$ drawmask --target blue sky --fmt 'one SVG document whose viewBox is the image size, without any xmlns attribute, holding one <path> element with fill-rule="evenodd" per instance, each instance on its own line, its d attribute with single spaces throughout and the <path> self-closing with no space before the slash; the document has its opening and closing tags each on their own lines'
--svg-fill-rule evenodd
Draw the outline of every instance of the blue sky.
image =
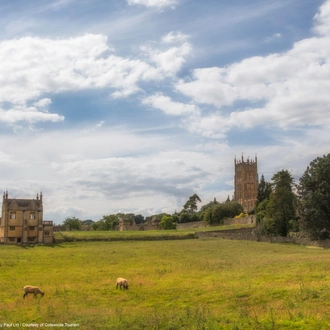
<svg viewBox="0 0 330 330">
<path fill-rule="evenodd" d="M 217 197 L 220 202 L 233 195 L 234 157 L 258 157 L 258 172 L 268 179 L 280 169 L 288 169 L 297 181 L 312 160 L 329 152 L 330 96 L 330 0 L 104 0 L 20 0 L 0 1 L 1 28 L 0 35 L 0 161 L 1 171 L 0 186 L 13 198 L 32 198 L 42 190 L 44 198 L 44 218 L 60 223 L 68 216 L 98 220 L 104 215 L 119 212 L 132 212 L 146 216 L 163 212 L 180 211 L 187 198 L 196 192 L 205 204 Z"/>
</svg>

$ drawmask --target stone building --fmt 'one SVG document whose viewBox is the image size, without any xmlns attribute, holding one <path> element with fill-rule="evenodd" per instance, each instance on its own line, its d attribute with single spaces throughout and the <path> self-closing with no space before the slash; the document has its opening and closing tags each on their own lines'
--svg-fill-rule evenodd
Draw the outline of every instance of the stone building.
<svg viewBox="0 0 330 330">
<path fill-rule="evenodd" d="M 9 244 L 16 244 L 20 243 L 24 244 L 53 243 L 53 221 L 43 221 L 43 208 L 42 193 L 40 193 L 40 198 L 37 193 L 36 199 L 24 199 L 8 198 L 8 192 L 6 191 L 3 196 L 2 211 L 2 215 L 0 219 L 0 243 Z"/>
<path fill-rule="evenodd" d="M 248 213 L 254 210 L 257 199 L 258 191 L 258 186 L 259 182 L 258 178 L 257 159 L 256 155 L 254 162 L 248 158 L 245 162 L 242 154 L 241 160 L 234 159 L 235 171 L 234 183 L 235 182 L 234 200 L 241 204 L 244 208 L 244 212 Z"/>
</svg>

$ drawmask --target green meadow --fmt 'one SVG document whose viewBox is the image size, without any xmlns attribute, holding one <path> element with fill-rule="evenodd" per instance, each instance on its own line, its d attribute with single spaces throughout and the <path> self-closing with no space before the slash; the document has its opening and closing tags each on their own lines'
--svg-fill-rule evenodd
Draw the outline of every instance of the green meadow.
<svg viewBox="0 0 330 330">
<path fill-rule="evenodd" d="M 217 239 L 170 240 L 140 241 L 129 240 L 125 241 L 73 242 L 56 244 L 51 246 L 0 246 L 0 324 L 11 324 L 27 328 L 32 324 L 54 329 L 61 326 L 79 329 L 271 329 L 330 329 L 330 250 L 303 246 Z M 35 299 L 32 295 L 23 300 L 23 286 L 28 284 L 39 286 L 45 293 L 45 297 Z M 116 290 L 115 284 L 117 277 L 126 277 L 129 282 L 129 290 Z"/>
</svg>

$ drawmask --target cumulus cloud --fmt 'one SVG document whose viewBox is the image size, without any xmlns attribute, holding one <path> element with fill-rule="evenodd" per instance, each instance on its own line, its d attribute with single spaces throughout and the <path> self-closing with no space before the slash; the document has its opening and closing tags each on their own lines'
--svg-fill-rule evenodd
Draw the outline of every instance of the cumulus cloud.
<svg viewBox="0 0 330 330">
<path fill-rule="evenodd" d="M 167 76 L 175 76 L 182 67 L 185 62 L 187 58 L 192 52 L 192 48 L 191 43 L 187 42 L 188 36 L 183 34 L 179 32 L 171 32 L 164 37 L 163 38 L 160 47 L 151 46 L 142 46 L 141 49 L 145 55 L 146 55 L 150 62 L 155 64 L 159 70 L 160 70 Z M 172 46 L 169 49 L 168 46 Z"/>
<path fill-rule="evenodd" d="M 189 97 L 199 105 L 211 105 L 217 107 L 221 112 L 221 116 L 217 122 L 220 126 L 219 130 L 223 131 L 224 127 L 236 127 L 251 128 L 261 125 L 276 126 L 284 128 L 317 125 L 330 125 L 328 117 L 330 98 L 330 55 L 328 47 L 330 43 L 330 33 L 328 33 L 328 24 L 330 16 L 330 1 L 327 1 L 320 9 L 319 13 L 315 17 L 315 29 L 321 35 L 301 40 L 294 44 L 291 50 L 281 53 L 251 57 L 225 67 L 218 67 L 198 69 L 194 70 L 191 77 L 177 82 L 175 86 L 176 90 Z M 247 103 L 245 107 L 233 110 L 237 101 Z"/>
<path fill-rule="evenodd" d="M 184 115 L 193 114 L 198 115 L 200 111 L 199 110 L 195 105 L 191 104 L 186 104 L 178 102 L 173 101 L 170 97 L 166 96 L 165 96 L 161 93 L 157 93 L 153 95 L 148 97 L 147 97 L 142 100 L 142 104 L 150 106 L 156 109 L 158 109 L 169 115 L 181 116 Z"/>
<path fill-rule="evenodd" d="M 316 14 L 314 18 L 315 22 L 314 29 L 317 33 L 324 36 L 328 35 L 329 37 L 330 33 L 330 1 L 328 0 L 320 7 L 320 8 L 317 14 Z"/>
<path fill-rule="evenodd" d="M 45 120 L 56 121 L 64 120 L 62 116 L 55 114 L 46 114 L 51 103 L 51 99 L 42 96 L 65 92 L 92 89 L 107 88 L 114 98 L 129 96 L 140 91 L 139 83 L 143 81 L 160 80 L 174 75 L 182 66 L 191 49 L 190 45 L 186 41 L 179 45 L 164 46 L 160 49 L 148 47 L 147 51 L 148 55 L 146 60 L 123 58 L 113 54 L 114 49 L 108 44 L 106 36 L 88 34 L 80 37 L 65 39 L 55 39 L 30 37 L 13 40 L 7 40 L 0 42 L 0 80 L 0 105 L 11 104 L 11 110 L 2 106 L 3 122 L 14 122 L 20 120 L 26 120 L 30 122 L 47 121 Z M 182 35 L 172 35 L 172 39 L 181 39 Z"/>
</svg>

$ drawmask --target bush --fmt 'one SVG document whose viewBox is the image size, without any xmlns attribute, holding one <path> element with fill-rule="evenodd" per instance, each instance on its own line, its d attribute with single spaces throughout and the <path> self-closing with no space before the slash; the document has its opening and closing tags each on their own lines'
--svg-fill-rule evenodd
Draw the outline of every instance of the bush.
<svg viewBox="0 0 330 330">
<path fill-rule="evenodd" d="M 161 228 L 165 230 L 176 229 L 176 224 L 172 216 L 168 216 L 166 215 L 161 219 L 160 224 Z"/>
</svg>

